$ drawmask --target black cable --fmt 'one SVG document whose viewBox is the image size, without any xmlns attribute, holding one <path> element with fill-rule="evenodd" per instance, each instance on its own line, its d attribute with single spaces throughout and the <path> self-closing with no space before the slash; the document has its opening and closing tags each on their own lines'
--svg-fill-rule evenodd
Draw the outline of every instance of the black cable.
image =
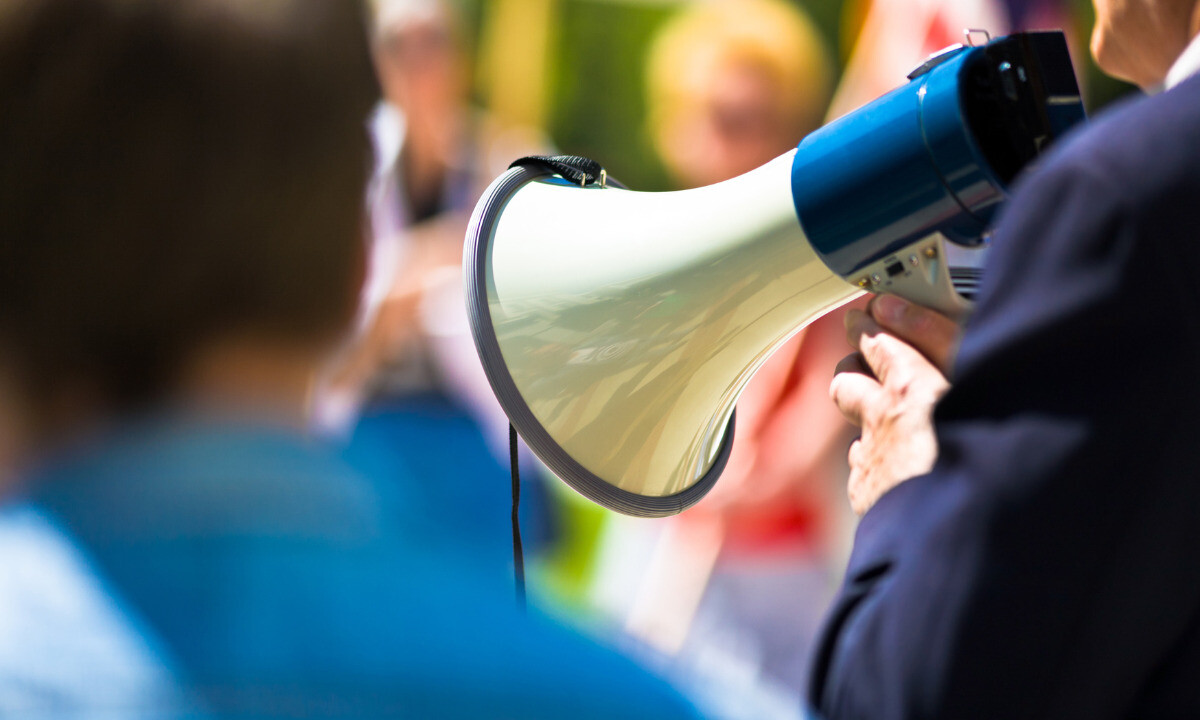
<svg viewBox="0 0 1200 720">
<path fill-rule="evenodd" d="M 518 453 L 518 435 L 511 423 L 509 429 L 512 487 L 512 503 L 511 518 L 513 542 L 514 569 L 516 588 L 516 595 L 518 604 L 523 610 L 526 605 L 526 588 L 523 557 L 523 552 L 518 513 L 520 494 L 519 462 Z"/>
<path fill-rule="evenodd" d="M 603 167 L 595 161 L 584 157 L 568 155 L 557 156 L 528 156 L 514 161 L 509 168 L 532 165 L 552 173 L 556 173 L 569 181 L 583 185 L 595 183 L 606 184 L 606 173 Z M 514 569 L 517 603 L 523 610 L 526 606 L 526 588 L 522 547 L 518 514 L 520 491 L 518 447 L 518 435 L 514 427 L 510 422 L 510 451 L 512 486 L 512 517 Z"/>
</svg>

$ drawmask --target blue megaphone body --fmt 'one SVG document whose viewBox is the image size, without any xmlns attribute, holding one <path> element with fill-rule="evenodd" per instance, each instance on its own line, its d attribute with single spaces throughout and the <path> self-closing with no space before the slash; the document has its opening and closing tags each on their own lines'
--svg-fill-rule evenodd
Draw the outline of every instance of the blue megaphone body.
<svg viewBox="0 0 1200 720">
<path fill-rule="evenodd" d="M 808 238 L 832 270 L 847 278 L 858 272 L 864 288 L 876 290 L 894 262 L 862 272 L 922 238 L 938 233 L 958 246 L 980 246 L 1011 182 L 1049 143 L 1085 117 L 1065 40 L 1060 32 L 1013 34 L 979 47 L 955 46 L 937 53 L 908 75 L 909 83 L 809 135 L 800 143 L 793 166 L 792 185 L 798 217 Z M 925 293 L 921 298 L 955 315 L 963 308 L 947 295 L 935 300 Z"/>
</svg>

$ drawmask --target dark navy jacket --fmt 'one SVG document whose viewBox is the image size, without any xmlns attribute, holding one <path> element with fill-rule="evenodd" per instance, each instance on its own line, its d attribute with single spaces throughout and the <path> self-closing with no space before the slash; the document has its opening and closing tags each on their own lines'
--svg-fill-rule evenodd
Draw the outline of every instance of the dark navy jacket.
<svg viewBox="0 0 1200 720">
<path fill-rule="evenodd" d="M 951 390 L 935 412 L 941 454 L 934 470 L 889 492 L 862 519 L 843 589 L 833 608 L 815 663 L 810 700 L 828 718 L 1088 718 L 1200 717 L 1200 80 L 1193 79 L 1164 94 L 1124 104 L 1068 139 L 1021 183 L 998 226 L 977 312 L 968 323 Z"/>
</svg>

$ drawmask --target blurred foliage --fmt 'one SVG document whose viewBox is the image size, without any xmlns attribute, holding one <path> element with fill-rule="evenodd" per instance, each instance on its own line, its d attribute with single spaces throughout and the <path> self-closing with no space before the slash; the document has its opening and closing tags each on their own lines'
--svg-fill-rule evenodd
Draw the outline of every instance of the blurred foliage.
<svg viewBox="0 0 1200 720">
<path fill-rule="evenodd" d="M 561 0 L 559 41 L 553 50 L 552 77 L 548 79 L 552 110 L 548 119 L 548 132 L 563 151 L 592 157 L 602 162 L 617 179 L 638 190 L 669 190 L 669 180 L 652 147 L 645 123 L 644 67 L 649 45 L 659 28 L 684 2 L 615 2 L 611 0 Z M 843 0 L 816 0 L 801 4 L 813 18 L 830 48 L 837 48 Z"/>
<path fill-rule="evenodd" d="M 670 185 L 655 155 L 645 129 L 645 100 L 643 84 L 643 67 L 649 44 L 658 28 L 674 9 L 674 5 L 659 3 L 618 3 L 593 0 L 571 0 L 562 4 L 558 47 L 553 49 L 552 77 L 548 80 L 552 101 L 548 132 L 563 151 L 595 158 L 607 167 L 611 174 L 631 187 L 641 190 L 662 190 Z"/>
</svg>

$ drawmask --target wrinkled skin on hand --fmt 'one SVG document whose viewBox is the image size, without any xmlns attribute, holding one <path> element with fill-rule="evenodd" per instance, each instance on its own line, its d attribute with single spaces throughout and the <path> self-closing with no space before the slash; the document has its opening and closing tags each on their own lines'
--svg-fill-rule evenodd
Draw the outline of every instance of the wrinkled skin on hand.
<svg viewBox="0 0 1200 720">
<path fill-rule="evenodd" d="M 830 388 L 831 398 L 848 421 L 862 428 L 861 436 L 850 445 L 848 493 L 853 510 L 860 515 L 868 511 L 883 494 L 905 480 L 928 472 L 936 460 L 938 449 L 932 422 L 933 407 L 951 386 L 948 380 L 962 330 L 952 319 L 892 295 L 875 297 L 865 312 L 853 310 L 846 314 L 847 341 L 857 351 L 840 361 Z"/>
</svg>

